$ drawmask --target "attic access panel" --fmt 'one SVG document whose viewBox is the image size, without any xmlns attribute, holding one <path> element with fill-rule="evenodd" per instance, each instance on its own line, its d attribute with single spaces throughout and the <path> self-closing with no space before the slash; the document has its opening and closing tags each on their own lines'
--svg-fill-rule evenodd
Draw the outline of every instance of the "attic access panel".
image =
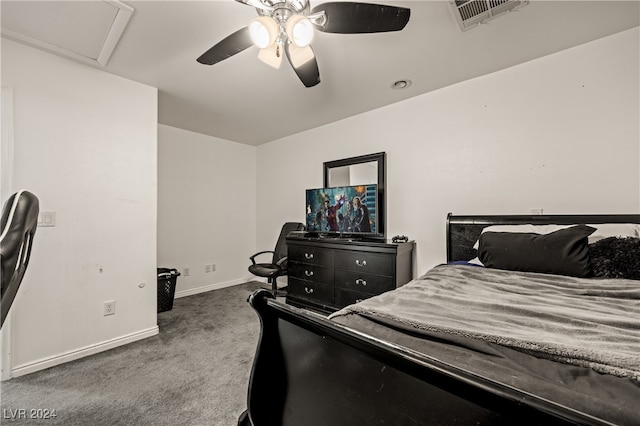
<svg viewBox="0 0 640 426">
<path fill-rule="evenodd" d="M 92 64 L 106 65 L 118 42 L 134 10 L 129 6 L 117 0 L 85 1 L 12 1 L 2 0 L 2 36 L 61 56 Z"/>
<path fill-rule="evenodd" d="M 496 17 L 501 14 L 505 13 L 528 4 L 530 0 L 453 0 L 449 2 L 450 4 L 452 13 L 455 20 L 458 24 L 461 30 L 464 31 Z"/>
</svg>

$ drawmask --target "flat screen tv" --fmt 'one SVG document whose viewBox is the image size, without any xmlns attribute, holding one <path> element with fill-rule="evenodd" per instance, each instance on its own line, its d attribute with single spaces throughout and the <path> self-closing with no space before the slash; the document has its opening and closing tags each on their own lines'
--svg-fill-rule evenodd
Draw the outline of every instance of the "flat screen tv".
<svg viewBox="0 0 640 426">
<path fill-rule="evenodd" d="M 329 236 L 355 238 L 384 238 L 379 229 L 377 209 L 378 205 L 378 189 L 376 184 L 361 185 L 313 189 L 306 190 L 306 225 L 309 235 Z"/>
</svg>

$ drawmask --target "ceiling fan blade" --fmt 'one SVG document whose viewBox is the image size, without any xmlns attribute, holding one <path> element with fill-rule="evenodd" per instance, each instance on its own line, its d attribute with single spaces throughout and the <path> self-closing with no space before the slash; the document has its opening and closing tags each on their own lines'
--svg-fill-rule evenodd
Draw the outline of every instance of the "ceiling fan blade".
<svg viewBox="0 0 640 426">
<path fill-rule="evenodd" d="M 263 10 L 268 11 L 272 11 L 275 9 L 274 8 L 263 3 L 259 0 L 236 0 L 237 2 L 257 8 Z"/>
<path fill-rule="evenodd" d="M 287 57 L 298 77 L 307 88 L 312 87 L 320 83 L 319 68 L 312 48 L 309 46 L 302 48 L 296 46 L 291 43 L 287 43 L 285 48 Z"/>
<path fill-rule="evenodd" d="M 358 33 L 367 33 L 386 32 L 402 30 L 408 22 L 410 17 L 410 9 L 401 7 L 367 3 L 349 2 L 328 2 L 317 6 L 312 9 L 311 13 L 325 12 L 326 17 L 326 21 L 324 25 L 317 27 L 321 31 L 331 33 L 353 34 Z"/>
<path fill-rule="evenodd" d="M 250 36 L 248 27 L 244 27 L 228 36 L 212 47 L 198 58 L 197 61 L 202 64 L 209 65 L 213 65 L 242 51 L 253 45 L 253 43 Z"/>
</svg>

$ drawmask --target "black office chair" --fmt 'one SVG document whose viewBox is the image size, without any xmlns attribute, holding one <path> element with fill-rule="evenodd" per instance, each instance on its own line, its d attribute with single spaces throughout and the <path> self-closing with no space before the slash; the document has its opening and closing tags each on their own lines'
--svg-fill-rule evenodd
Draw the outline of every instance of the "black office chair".
<svg viewBox="0 0 640 426">
<path fill-rule="evenodd" d="M 34 194 L 23 190 L 12 195 L 4 204 L 0 221 L 0 282 L 1 286 L 0 293 L 0 308 L 1 318 L 0 327 L 2 326 L 15 297 L 28 265 L 34 236 L 36 231 L 39 209 L 39 200 Z"/>
<path fill-rule="evenodd" d="M 285 237 L 290 233 L 294 231 L 302 231 L 306 228 L 303 223 L 287 222 L 282 228 L 274 250 L 262 251 L 255 254 L 250 257 L 252 264 L 248 269 L 254 275 L 268 279 L 272 286 L 272 292 L 274 296 L 285 295 L 282 292 L 278 295 L 277 284 L 277 277 L 287 275 L 287 250 Z M 270 263 L 256 263 L 255 258 L 258 256 L 267 253 L 273 253 L 272 259 Z"/>
</svg>

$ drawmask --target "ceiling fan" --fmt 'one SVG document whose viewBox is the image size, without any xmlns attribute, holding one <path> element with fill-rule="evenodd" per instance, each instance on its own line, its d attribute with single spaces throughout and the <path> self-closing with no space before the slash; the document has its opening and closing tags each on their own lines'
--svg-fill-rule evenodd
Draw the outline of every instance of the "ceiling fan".
<svg viewBox="0 0 640 426">
<path fill-rule="evenodd" d="M 385 5 L 342 1 L 324 3 L 311 9 L 309 0 L 235 0 L 240 3 L 254 7 L 259 16 L 247 26 L 233 33 L 209 49 L 196 60 L 201 64 L 212 65 L 243 51 L 254 44 L 260 48 L 258 59 L 278 69 L 285 55 L 299 78 L 306 87 L 313 87 L 320 82 L 319 71 L 314 52 L 310 45 L 315 29 L 329 33 L 353 34 L 401 31 L 409 21 L 410 9 Z"/>
</svg>

